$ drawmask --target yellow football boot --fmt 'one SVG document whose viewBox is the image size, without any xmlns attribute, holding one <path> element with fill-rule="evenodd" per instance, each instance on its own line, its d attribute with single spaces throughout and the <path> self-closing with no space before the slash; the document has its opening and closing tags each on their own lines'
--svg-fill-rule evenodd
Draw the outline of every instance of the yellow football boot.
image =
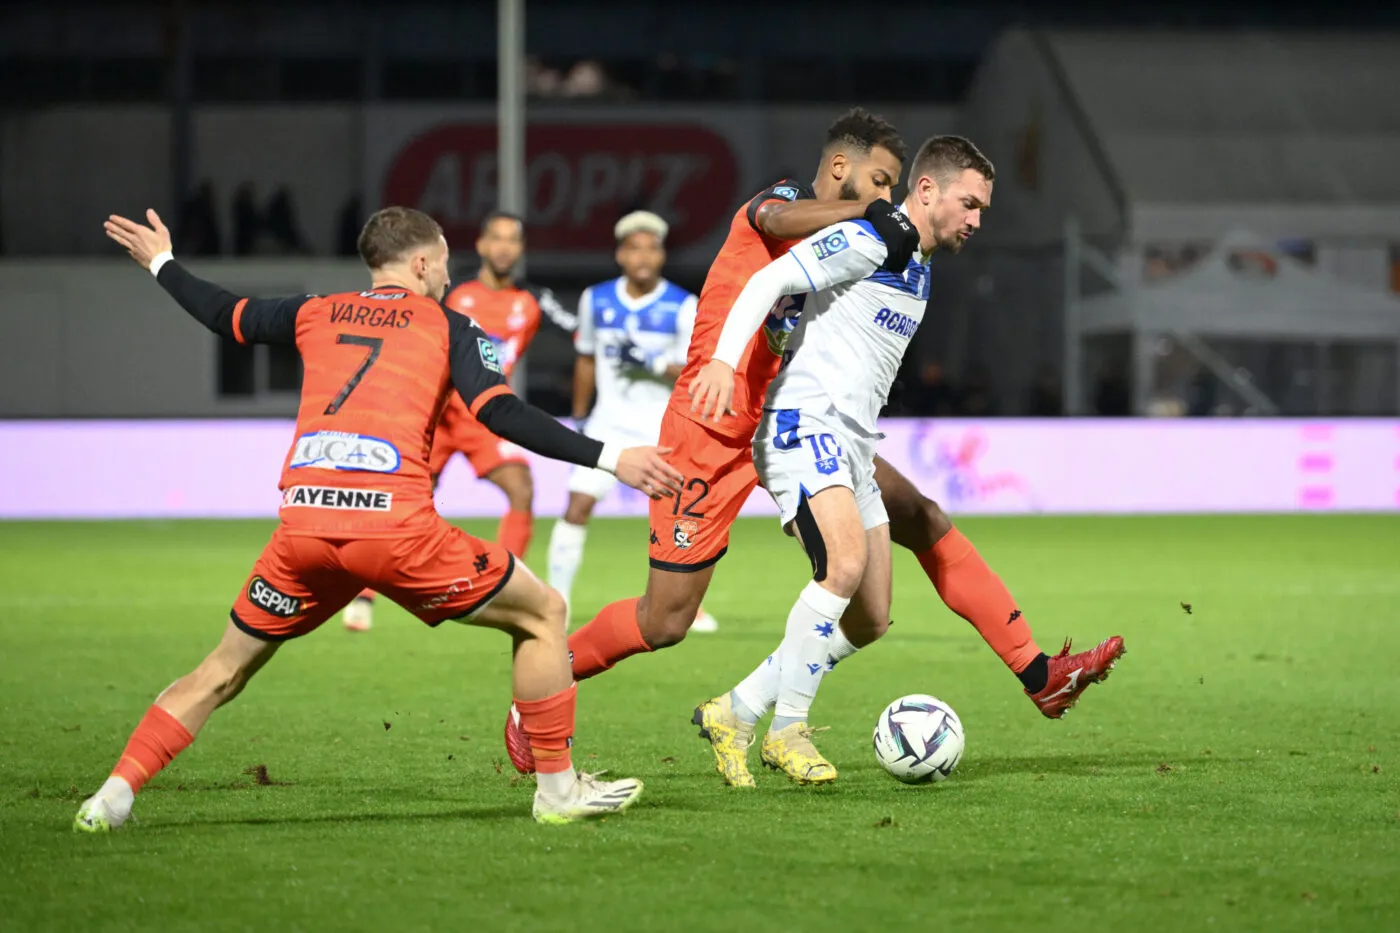
<svg viewBox="0 0 1400 933">
<path fill-rule="evenodd" d="M 747 752 L 754 739 L 754 726 L 743 722 L 734 712 L 730 694 L 726 694 L 708 701 L 695 709 L 692 722 L 699 727 L 701 737 L 707 739 L 715 756 L 717 769 L 728 785 L 740 788 L 754 788 L 756 784 L 747 764 Z"/>
<path fill-rule="evenodd" d="M 771 769 L 784 772 L 791 779 L 800 784 L 820 784 L 829 783 L 837 779 L 838 773 L 834 765 L 824 758 L 811 742 L 812 735 L 827 728 L 813 729 L 804 722 L 797 722 L 777 731 L 770 730 L 764 737 L 761 746 L 761 757 L 764 764 Z"/>
</svg>

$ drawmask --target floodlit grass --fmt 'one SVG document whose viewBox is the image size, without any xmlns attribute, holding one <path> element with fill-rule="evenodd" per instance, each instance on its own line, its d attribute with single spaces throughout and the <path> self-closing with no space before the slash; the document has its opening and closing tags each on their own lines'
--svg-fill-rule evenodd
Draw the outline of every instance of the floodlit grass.
<svg viewBox="0 0 1400 933">
<path fill-rule="evenodd" d="M 17 930 L 889 930 L 917 927 L 992 930 L 1400 929 L 1400 675 L 1400 517 L 1303 517 L 968 520 L 961 525 L 1016 593 L 1045 650 L 1122 633 L 1130 651 L 1109 683 L 1091 688 L 1065 722 L 1044 721 L 975 631 L 944 609 L 913 559 L 898 554 L 892 632 L 827 678 L 812 720 L 833 727 L 817 740 L 842 773 L 832 788 L 800 788 L 757 768 L 757 792 L 725 789 L 688 720 L 694 704 L 732 685 L 778 642 L 787 610 L 807 575 L 806 561 L 770 521 L 741 522 L 706 604 L 723 629 L 630 662 L 580 688 L 577 763 L 646 779 L 647 796 L 628 814 L 590 826 L 538 827 L 528 817 L 532 786 L 505 763 L 499 733 L 509 696 L 508 641 L 497 633 L 447 626 L 433 632 L 384 604 L 371 633 L 351 636 L 334 623 L 282 650 L 235 704 L 217 713 L 197 742 L 137 798 L 137 824 L 98 838 L 69 831 L 78 801 L 98 786 L 153 696 L 215 645 L 232 598 L 272 526 L 250 522 L 0 524 L 4 733 L 0 735 L 0 927 Z M 937 787 L 902 787 L 879 771 L 868 744 L 876 713 L 892 698 L 929 691 L 954 705 L 968 730 L 968 751 L 954 776 Z M 596 523 L 574 601 L 578 615 L 640 590 L 645 577 L 645 526 L 623 521 Z M 541 566 L 548 524 L 538 530 L 533 564 Z"/>
</svg>

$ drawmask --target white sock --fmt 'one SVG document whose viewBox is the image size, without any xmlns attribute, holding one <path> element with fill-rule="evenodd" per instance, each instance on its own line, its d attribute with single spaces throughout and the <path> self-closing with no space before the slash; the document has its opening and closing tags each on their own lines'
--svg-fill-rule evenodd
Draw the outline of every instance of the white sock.
<svg viewBox="0 0 1400 933">
<path fill-rule="evenodd" d="M 736 714 L 740 720 L 751 725 L 755 723 L 772 708 L 778 697 L 780 686 L 780 666 L 777 659 L 781 644 L 749 675 L 731 690 L 731 703 Z"/>
<path fill-rule="evenodd" d="M 833 670 L 838 663 L 857 652 L 859 648 L 850 642 L 843 630 L 839 626 L 830 640 L 828 648 L 827 669 L 828 673 Z"/>
<path fill-rule="evenodd" d="M 113 775 L 106 780 L 95 796 L 105 799 L 112 810 L 119 813 L 123 818 L 130 814 L 134 801 L 134 792 L 130 785 L 121 777 Z"/>
<path fill-rule="evenodd" d="M 849 598 L 837 596 L 812 580 L 803 590 L 788 617 L 786 633 L 778 653 L 780 668 L 780 687 L 771 730 L 778 731 L 795 722 L 805 722 L 821 681 L 828 668 L 832 638 L 839 632 L 839 621 L 850 602 Z"/>
<path fill-rule="evenodd" d="M 537 772 L 536 776 L 538 789 L 549 796 L 557 798 L 568 797 L 577 781 L 577 774 L 573 768 L 564 771 L 551 773 Z"/>
<path fill-rule="evenodd" d="M 573 583 L 582 560 L 587 533 L 587 525 L 576 525 L 560 519 L 553 525 L 548 548 L 548 584 L 563 595 L 566 602 L 570 602 Z"/>
<path fill-rule="evenodd" d="M 777 659 L 781 645 L 730 692 L 733 709 L 740 720 L 751 725 L 757 723 L 776 703 L 780 689 L 780 666 Z M 831 672 L 840 661 L 856 653 L 859 649 L 849 641 L 843 630 L 839 626 L 829 640 L 826 667 L 826 673 Z"/>
</svg>

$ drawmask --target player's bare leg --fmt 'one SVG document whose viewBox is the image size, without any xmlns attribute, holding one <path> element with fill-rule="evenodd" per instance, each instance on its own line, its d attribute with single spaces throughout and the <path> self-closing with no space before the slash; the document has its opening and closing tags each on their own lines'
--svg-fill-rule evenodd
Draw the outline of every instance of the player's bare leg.
<svg viewBox="0 0 1400 933">
<path fill-rule="evenodd" d="M 571 599 L 573 583 L 582 561 L 587 535 L 587 526 L 598 500 L 593 496 L 576 491 L 570 493 L 565 513 L 561 519 L 555 523 L 550 536 L 548 551 L 548 584 L 562 595 L 567 607 L 571 607 Z"/>
<path fill-rule="evenodd" d="M 946 606 L 972 624 L 1023 684 L 1026 693 L 1047 718 L 1060 718 L 1089 684 L 1105 680 L 1124 651 L 1121 636 L 1110 637 L 1088 652 L 1069 654 L 1069 641 L 1055 658 L 1047 657 L 1036 644 L 1028 622 L 1008 590 L 937 503 L 921 494 L 911 482 L 881 458 L 875 458 L 875 474 L 889 518 L 892 541 L 914 553 Z"/>
<path fill-rule="evenodd" d="M 568 645 L 575 680 L 584 680 L 603 672 L 625 658 L 674 645 L 680 642 L 689 630 L 714 571 L 712 565 L 689 573 L 650 568 L 646 592 L 642 597 L 616 601 L 605 606 L 593 620 L 570 635 Z M 535 763 L 513 717 L 508 717 L 506 725 L 506 747 L 513 765 L 522 773 L 534 773 Z"/>
<path fill-rule="evenodd" d="M 517 563 L 513 576 L 490 604 L 472 616 L 469 623 L 502 629 L 514 639 L 513 679 L 515 700 L 510 721 L 527 737 L 538 777 L 534 806 L 535 820 L 545 823 L 565 823 L 619 812 L 630 806 L 642 793 L 643 783 L 634 779 L 603 782 L 590 775 L 576 772 L 571 762 L 571 743 L 575 719 L 576 691 L 568 657 L 564 602 L 560 595 L 540 582 L 523 564 Z M 512 739 L 508 728 L 507 743 Z"/>
<path fill-rule="evenodd" d="M 522 462 L 505 462 L 489 471 L 484 478 L 498 487 L 506 495 L 508 503 L 507 511 L 501 520 L 498 530 L 498 543 L 518 559 L 523 559 L 529 547 L 533 532 L 533 504 L 534 488 L 533 477 L 528 465 Z"/>
<path fill-rule="evenodd" d="M 214 710 L 234 699 L 276 651 L 280 644 L 250 636 L 229 622 L 218 646 L 192 671 L 173 683 L 157 697 L 130 739 L 113 772 L 99 791 L 82 804 L 74 822 L 75 831 L 104 832 L 121 826 L 129 817 L 136 792 L 193 741 Z"/>
</svg>

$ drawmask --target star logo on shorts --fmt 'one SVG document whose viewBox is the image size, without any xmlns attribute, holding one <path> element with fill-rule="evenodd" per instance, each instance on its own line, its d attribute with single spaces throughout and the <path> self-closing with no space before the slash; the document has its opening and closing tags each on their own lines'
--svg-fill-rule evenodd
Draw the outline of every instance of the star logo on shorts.
<svg viewBox="0 0 1400 933">
<path fill-rule="evenodd" d="M 474 560 L 474 567 L 477 573 L 485 573 L 488 567 L 490 559 L 488 554 L 483 553 L 477 556 Z"/>
</svg>

